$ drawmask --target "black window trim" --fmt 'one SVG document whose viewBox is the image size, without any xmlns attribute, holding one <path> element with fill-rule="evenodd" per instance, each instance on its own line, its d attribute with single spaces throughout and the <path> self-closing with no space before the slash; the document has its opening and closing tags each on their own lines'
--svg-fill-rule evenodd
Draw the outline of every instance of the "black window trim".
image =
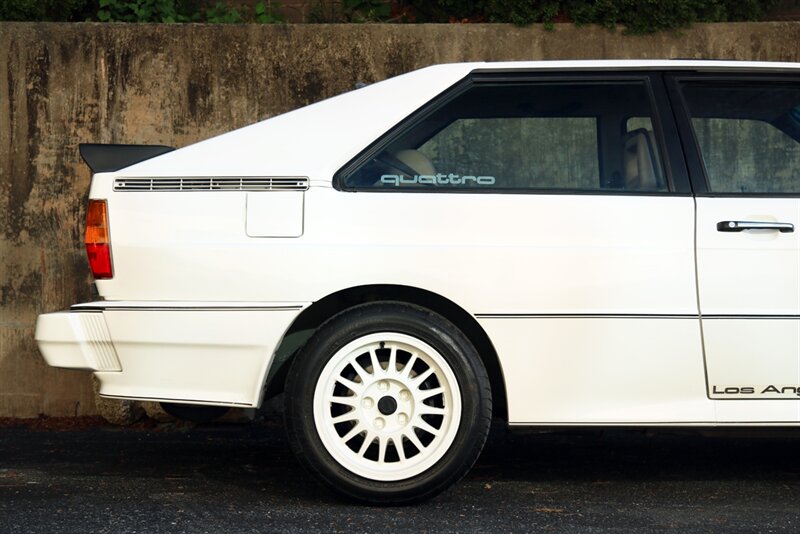
<svg viewBox="0 0 800 534">
<path fill-rule="evenodd" d="M 445 90 L 384 133 L 333 174 L 332 186 L 341 192 L 382 193 L 491 194 L 582 195 L 623 196 L 692 196 L 693 192 L 685 171 L 682 154 L 671 138 L 677 138 L 677 130 L 669 106 L 669 102 L 662 80 L 664 70 L 643 70 L 585 71 L 560 72 L 548 71 L 501 71 L 477 69 Z M 413 189 L 397 189 L 365 187 L 349 187 L 344 185 L 345 176 L 360 166 L 438 109 L 476 85 L 487 83 L 495 84 L 537 82 L 567 82 L 571 81 L 590 82 L 643 82 L 650 102 L 654 130 L 668 191 L 589 190 L 585 189 L 523 188 L 491 189 L 467 188 L 444 190 L 423 188 Z M 674 132 L 674 137 L 665 133 L 666 129 Z"/>
<path fill-rule="evenodd" d="M 800 83 L 800 75 L 796 72 L 779 74 L 775 73 L 742 72 L 735 73 L 727 72 L 695 72 L 673 71 L 664 73 L 669 96 L 672 104 L 681 139 L 692 186 L 697 197 L 708 198 L 800 198 L 800 192 L 712 192 L 709 184 L 708 177 L 701 151 L 691 120 L 688 104 L 684 97 L 681 84 L 688 81 L 695 82 L 765 82 Z"/>
</svg>

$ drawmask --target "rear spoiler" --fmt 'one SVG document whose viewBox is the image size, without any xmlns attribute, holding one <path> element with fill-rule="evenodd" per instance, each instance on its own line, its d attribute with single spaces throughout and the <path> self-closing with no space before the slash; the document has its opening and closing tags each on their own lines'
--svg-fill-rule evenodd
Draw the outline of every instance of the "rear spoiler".
<svg viewBox="0 0 800 534">
<path fill-rule="evenodd" d="M 116 171 L 174 150 L 176 148 L 160 145 L 101 144 L 79 144 L 79 150 L 80 154 L 85 163 L 89 166 L 93 173 L 108 172 Z"/>
</svg>

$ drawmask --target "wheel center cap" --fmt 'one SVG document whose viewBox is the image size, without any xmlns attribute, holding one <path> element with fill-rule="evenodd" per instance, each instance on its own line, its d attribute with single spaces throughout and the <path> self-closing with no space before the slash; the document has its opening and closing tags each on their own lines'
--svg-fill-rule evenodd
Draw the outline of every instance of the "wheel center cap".
<svg viewBox="0 0 800 534">
<path fill-rule="evenodd" d="M 391 396 L 383 396 L 378 402 L 378 409 L 383 415 L 387 416 L 393 414 L 397 409 L 397 401 Z"/>
</svg>

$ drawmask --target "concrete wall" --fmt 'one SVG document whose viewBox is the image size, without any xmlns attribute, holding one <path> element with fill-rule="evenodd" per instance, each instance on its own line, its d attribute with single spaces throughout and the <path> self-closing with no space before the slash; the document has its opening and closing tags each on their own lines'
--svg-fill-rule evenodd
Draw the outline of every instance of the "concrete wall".
<svg viewBox="0 0 800 534">
<path fill-rule="evenodd" d="M 591 27 L 559 26 L 555 31 L 499 25 L 323 25 L 247 26 L 0 23 L 0 314 L 0 416 L 89 415 L 105 409 L 95 399 L 89 374 L 48 369 L 39 357 L 33 339 L 33 327 L 38 313 L 57 310 L 91 298 L 91 284 L 81 244 L 85 202 L 90 176 L 79 160 L 77 145 L 81 142 L 153 143 L 180 146 L 349 90 L 357 81 L 372 82 L 434 63 L 473 60 L 616 58 L 710 58 L 800 61 L 800 23 L 757 23 L 698 25 L 681 33 L 635 37 Z"/>
</svg>

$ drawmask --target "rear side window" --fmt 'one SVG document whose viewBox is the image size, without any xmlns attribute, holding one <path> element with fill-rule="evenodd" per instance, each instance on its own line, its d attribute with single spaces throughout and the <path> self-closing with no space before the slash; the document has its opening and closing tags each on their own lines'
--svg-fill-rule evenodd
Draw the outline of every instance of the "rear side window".
<svg viewBox="0 0 800 534">
<path fill-rule="evenodd" d="M 800 83 L 731 82 L 692 82 L 684 84 L 682 92 L 688 107 L 695 136 L 704 164 L 709 192 L 722 193 L 800 193 Z"/>
<path fill-rule="evenodd" d="M 468 190 L 665 191 L 667 187 L 659 157 L 648 90 L 644 81 L 610 83 L 595 82 L 476 84 L 414 122 L 367 158 L 365 162 L 344 177 L 344 188 L 437 191 Z M 632 130 L 628 127 L 631 116 L 639 119 Z"/>
</svg>

